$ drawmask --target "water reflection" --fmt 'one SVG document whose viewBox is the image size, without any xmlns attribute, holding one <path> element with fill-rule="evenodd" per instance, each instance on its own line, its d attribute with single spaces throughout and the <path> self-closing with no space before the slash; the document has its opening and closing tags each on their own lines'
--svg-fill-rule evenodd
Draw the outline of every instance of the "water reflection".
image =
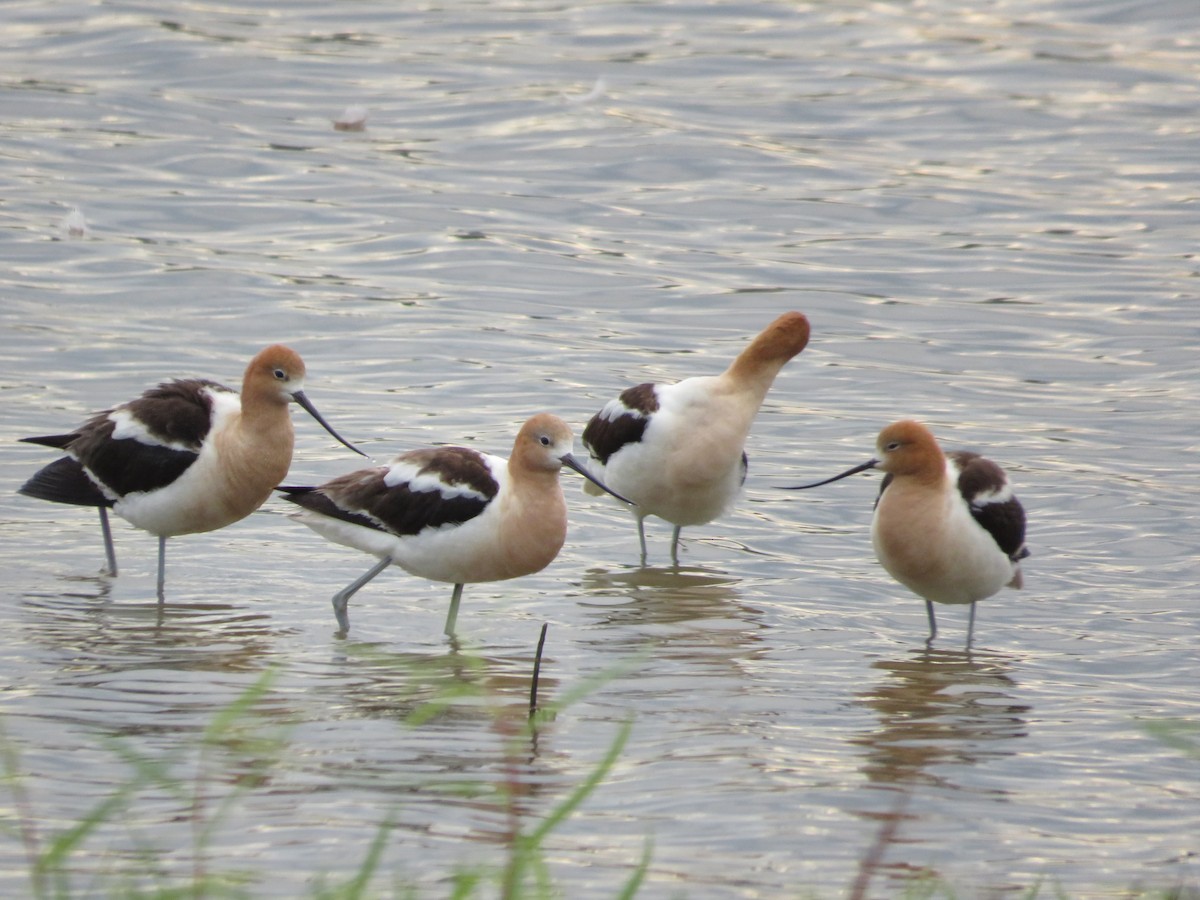
<svg viewBox="0 0 1200 900">
<path fill-rule="evenodd" d="M 717 569 L 670 566 L 610 570 L 598 568 L 588 569 L 580 583 L 585 594 L 580 607 L 590 609 L 595 631 L 580 637 L 581 644 L 606 654 L 615 654 L 628 658 L 641 656 L 652 649 L 656 657 L 725 668 L 749 656 L 761 644 L 759 610 L 742 600 L 742 579 Z"/>
<path fill-rule="evenodd" d="M 1012 697 L 1011 658 L 996 654 L 983 654 L 952 650 L 925 649 L 908 659 L 876 661 L 872 666 L 887 675 L 876 687 L 857 696 L 859 701 L 878 713 L 879 727 L 849 740 L 863 749 L 866 758 L 861 770 L 872 783 L 906 788 L 927 784 L 948 785 L 946 773 L 934 769 L 941 763 L 972 764 L 1000 755 L 1011 755 L 1016 749 L 1006 742 L 1026 736 L 1027 727 L 1024 717 L 1031 708 Z"/>
<path fill-rule="evenodd" d="M 339 642 L 326 674 L 330 686 L 308 718 L 318 723 L 337 719 L 341 734 L 319 739 L 310 749 L 312 773 L 328 783 L 362 790 L 382 798 L 400 798 L 410 812 L 428 804 L 440 809 L 443 823 L 459 818 L 459 838 L 490 844 L 508 844 L 521 824 L 541 816 L 579 776 L 568 754 L 554 750 L 555 721 L 551 718 L 530 719 L 529 710 L 535 651 L 481 655 L 452 643 L 442 652 L 395 651 L 378 643 Z M 540 706 L 554 701 L 561 687 L 559 679 L 546 673 L 556 662 L 546 655 L 538 681 Z M 335 751 L 347 744 L 347 732 L 357 735 L 358 752 L 349 755 Z"/>
<path fill-rule="evenodd" d="M 671 625 L 712 618 L 749 620 L 756 614 L 753 609 L 740 601 L 739 578 L 720 570 L 697 567 L 672 566 L 668 567 L 643 567 L 615 570 L 593 568 L 586 571 L 582 580 L 582 588 L 592 598 L 622 598 L 619 604 L 584 601 L 584 605 L 594 605 L 598 611 L 596 624 L 615 627 L 647 625 Z"/>
<path fill-rule="evenodd" d="M 1200 830 L 1200 807 L 1175 751 L 1130 749 L 1128 721 L 1104 709 L 1195 709 L 1194 640 L 1191 492 L 1177 487 L 1196 450 L 1195 72 L 1200 4 L 1078 0 L 963 5 L 936 0 L 923 4 L 582 4 L 514 31 L 509 4 L 473 4 L 469 35 L 442 3 L 416 6 L 398 31 L 392 3 L 292 4 L 286 17 L 246 16 L 219 4 L 187 3 L 186 32 L 149 17 L 79 16 L 84 4 L 11 4 L 6 147 L 19 163 L 7 186 L 0 422 L 11 441 L 52 418 L 101 407 L 110 386 L 171 359 L 195 375 L 221 375 L 251 340 L 301 339 L 324 398 L 361 431 L 404 445 L 501 435 L 533 394 L 582 423 L 601 384 L 659 380 L 683 357 L 705 367 L 741 344 L 744 320 L 801 304 L 821 336 L 755 424 L 751 493 L 773 504 L 768 486 L 856 441 L 897 409 L 954 427 L 953 443 L 1009 443 L 1043 531 L 1038 596 L 1015 597 L 1043 626 L 1021 632 L 1021 661 L 917 650 L 915 633 L 874 669 L 878 570 L 860 566 L 865 509 L 841 495 L 807 504 L 801 533 L 746 507 L 703 541 L 720 541 L 719 570 L 626 570 L 634 539 L 614 510 L 580 510 L 597 555 L 551 568 L 535 583 L 557 596 L 553 695 L 632 657 L 638 664 L 517 751 L 522 780 L 577 784 L 630 709 L 639 717 L 624 763 L 552 849 L 564 896 L 613 896 L 608 876 L 656 829 L 649 895 L 837 896 L 877 824 L 846 809 L 891 813 L 893 797 L 909 798 L 884 862 L 935 860 L 985 886 L 1046 879 L 1084 896 L 1163 876 L 1156 866 Z M 243 557 L 220 587 L 227 535 L 180 556 L 197 575 L 194 609 L 152 605 L 147 547 L 136 579 L 52 581 L 51 573 L 98 568 L 96 535 L 12 503 L 3 513 L 5 716 L 49 813 L 68 823 L 128 772 L 90 737 L 119 728 L 160 728 L 148 750 L 185 744 L 269 665 L 282 665 L 271 699 L 295 726 L 280 782 L 239 808 L 222 849 L 250 892 L 299 897 L 365 850 L 389 803 L 405 825 L 378 871 L 415 891 L 448 884 L 453 865 L 489 856 L 461 836 L 504 826 L 497 806 L 444 789 L 507 779 L 489 703 L 523 716 L 534 634 L 508 638 L 515 616 L 496 617 L 481 671 L 397 620 L 388 646 L 335 645 L 314 549 L 261 517 L 242 533 L 261 544 L 262 573 Z M 120 835 L 70 860 L 125 893 Z M 371 107 L 367 132 L 335 135 L 327 117 L 349 102 Z M 479 688 L 493 699 L 459 697 L 418 728 L 404 716 L 443 692 Z M 603 74 L 611 86 L 601 104 L 567 105 L 556 94 Z M 335 474 L 341 458 L 309 442 L 297 468 Z M 1028 765 L 1024 702 L 1056 726 L 1036 729 L 1038 765 Z M 9 493 L 30 474 L 28 457 L 0 454 Z M 86 238 L 68 241 L 58 219 L 73 205 L 86 214 Z M 380 81 L 381 64 L 420 44 L 413 67 Z M 811 599 L 847 613 L 806 621 L 793 606 Z M 25 873 L 9 867 L 0 894 L 28 893 Z M 417 650 L 412 669 L 370 655 Z M 148 811 L 147 846 L 167 819 Z M 282 629 L 244 613 L 271 610 Z"/>
<path fill-rule="evenodd" d="M 968 791 L 977 797 L 1005 800 L 1007 789 L 969 788 L 950 779 L 955 766 L 968 766 L 1017 752 L 1011 741 L 1027 736 L 1026 716 L 1032 707 L 1014 700 L 1010 656 L 926 648 L 905 659 L 877 661 L 872 667 L 887 674 L 874 688 L 858 695 L 858 701 L 878 714 L 879 726 L 849 740 L 864 750 L 865 758 L 861 770 L 873 786 L 888 789 L 889 808 L 862 812 L 863 817 L 877 824 L 874 842 L 861 858 L 852 896 L 863 897 L 874 873 L 883 869 L 901 881 L 938 874 L 924 867 L 911 865 L 903 856 L 885 862 L 888 848 L 902 849 L 914 841 L 903 829 L 920 821 L 923 813 L 914 809 L 914 799 L 926 788 L 950 789 L 957 793 Z"/>
<path fill-rule="evenodd" d="M 271 617 L 230 603 L 210 602 L 113 602 L 111 578 L 98 576 L 67 578 L 79 588 L 54 594 L 28 593 L 21 595 L 23 629 L 29 642 L 48 650 L 58 662 L 58 675 L 76 685 L 88 676 L 104 676 L 152 667 L 156 670 L 199 670 L 230 673 L 261 671 L 279 635 L 289 630 L 271 624 Z"/>
<path fill-rule="evenodd" d="M 388 645 L 371 642 L 345 642 L 331 658 L 329 671 L 339 679 L 337 691 L 343 703 L 342 715 L 352 711 L 354 715 L 405 720 L 424 707 L 427 713 L 422 719 L 476 718 L 485 711 L 490 716 L 520 719 L 527 718 L 534 660 L 533 647 L 527 654 L 489 655 L 466 651 L 455 640 L 443 654 L 390 650 Z M 539 679 L 539 696 L 545 701 L 552 697 L 559 680 L 546 672 L 552 667 L 553 659 L 545 657 Z"/>
<path fill-rule="evenodd" d="M 226 603 L 173 603 L 113 601 L 111 579 L 71 577 L 72 589 L 56 593 L 21 593 L 18 645 L 36 650 L 40 675 L 20 701 L 6 704 L 3 713 L 18 715 L 34 709 L 38 718 L 53 722 L 62 740 L 74 740 L 71 750 L 90 748 L 93 734 L 130 738 L 158 735 L 170 743 L 203 731 L 217 711 L 231 703 L 268 668 L 284 629 L 271 627 L 269 618 Z M 287 716 L 286 704 L 269 703 L 263 706 L 262 714 L 277 719 Z M 77 726 L 87 735 L 67 739 Z M 19 685 L 23 678 L 14 671 L 12 678 Z"/>
</svg>

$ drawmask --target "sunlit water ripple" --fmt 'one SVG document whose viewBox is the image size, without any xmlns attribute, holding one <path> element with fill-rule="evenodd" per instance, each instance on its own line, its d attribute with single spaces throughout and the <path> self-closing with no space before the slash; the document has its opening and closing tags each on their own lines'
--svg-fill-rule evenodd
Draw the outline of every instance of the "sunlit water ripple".
<svg viewBox="0 0 1200 900">
<path fill-rule="evenodd" d="M 769 897 L 844 893 L 876 846 L 872 891 L 895 894 L 909 877 L 942 876 L 963 895 L 1019 893 L 1045 880 L 1078 897 L 1181 882 L 1194 887 L 1200 800 L 1195 760 L 1146 733 L 1145 720 L 1197 720 L 1196 410 L 1200 405 L 1196 264 L 1200 6 L 1181 0 L 1000 0 L 979 10 L 953 3 L 466 3 L 405 8 L 359 3 L 177 4 L 169 13 L 120 4 L 6 4 L 0 326 L 4 564 L 2 728 L 18 755 L 25 803 L 43 836 L 76 820 L 131 774 L 114 741 L 147 758 L 173 758 L 197 794 L 147 787 L 113 829 L 101 829 L 73 861 L 83 891 L 152 853 L 165 877 L 193 875 L 196 805 L 209 814 L 234 783 L 248 790 L 215 829 L 203 863 L 254 877 L 254 895 L 289 897 L 354 871 L 383 822 L 393 823 L 379 878 L 440 896 L 457 868 L 501 864 L 511 823 L 499 789 L 514 785 L 525 822 L 547 814 L 599 761 L 625 720 L 634 731 L 609 779 L 546 843 L 551 872 L 568 897 L 612 896 L 652 842 L 644 897 Z M 118 523 L 119 578 L 95 576 L 103 556 L 93 514 L 13 495 L 48 454 L 15 439 L 59 431 L 171 374 L 236 379 L 256 348 L 284 339 L 305 355 L 310 396 L 337 427 L 378 458 L 422 444 L 456 442 L 507 454 L 518 423 L 543 407 L 581 425 L 624 385 L 719 371 L 753 333 L 785 308 L 811 316 L 813 343 L 781 374 L 752 434 L 750 478 L 736 513 L 685 533 L 683 569 L 666 568 L 669 528 L 650 522 L 651 567 L 638 569 L 632 520 L 566 483 L 573 529 L 561 557 L 540 575 L 466 590 L 458 650 L 439 636 L 449 590 L 391 570 L 354 598 L 352 636 L 338 640 L 327 598 L 370 564 L 289 522 L 279 502 L 225 531 L 170 542 L 167 607 L 154 604 L 154 539 Z M 926 420 L 947 445 L 982 447 L 1009 469 L 1031 517 L 1026 585 L 980 606 L 975 654 L 958 652 L 965 616 L 943 612 L 943 639 L 926 651 L 923 608 L 872 561 L 867 528 L 877 480 L 865 476 L 801 497 L 777 489 L 866 460 L 880 424 L 904 414 Z M 219 759 L 197 758 L 194 745 L 217 712 L 275 668 L 255 729 L 287 744 L 262 772 L 238 741 Z M 561 697 L 596 675 L 608 678 L 531 738 L 518 738 L 538 629 L 549 622 L 542 696 Z M 324 479 L 356 464 L 301 414 L 292 481 Z M 16 832 L 4 832 L 0 885 L 14 896 L 28 889 L 28 864 Z M 369 108 L 364 132 L 335 132 L 330 121 L 351 103 Z M 77 206 L 88 232 L 72 238 L 60 223 Z M 417 725 L 409 717 L 452 695 L 445 710 Z"/>
</svg>

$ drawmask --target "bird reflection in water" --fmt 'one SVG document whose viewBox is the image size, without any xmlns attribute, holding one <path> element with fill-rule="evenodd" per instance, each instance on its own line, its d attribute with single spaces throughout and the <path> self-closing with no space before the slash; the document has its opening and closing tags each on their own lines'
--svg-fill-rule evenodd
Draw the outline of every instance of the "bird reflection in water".
<svg viewBox="0 0 1200 900">
<path fill-rule="evenodd" d="M 1031 710 L 1010 696 L 1016 688 L 1010 676 L 1010 659 L 1000 655 L 926 649 L 907 659 L 878 661 L 872 665 L 888 675 L 879 685 L 859 695 L 859 701 L 877 712 L 880 726 L 850 741 L 865 748 L 864 772 L 873 783 L 900 786 L 921 783 L 945 784 L 945 778 L 929 769 L 940 763 L 973 764 L 994 756 L 1010 755 L 1016 751 L 1003 742 L 1026 735 L 1025 715 Z"/>
<path fill-rule="evenodd" d="M 584 574 L 581 585 L 586 594 L 582 604 L 601 611 L 600 621 L 605 628 L 644 625 L 674 625 L 706 619 L 746 618 L 750 611 L 739 596 L 741 579 L 720 570 L 702 567 L 671 566 L 613 570 L 593 567 Z"/>
<path fill-rule="evenodd" d="M 867 884 L 878 869 L 906 879 L 922 873 L 902 861 L 887 861 L 888 847 L 912 844 L 912 838 L 902 834 L 905 823 L 919 820 L 920 814 L 912 810 L 912 803 L 924 787 L 966 790 L 950 780 L 951 766 L 973 765 L 1017 753 L 1013 740 L 1027 736 L 1026 717 L 1032 708 L 1015 700 L 1016 686 L 1010 675 L 1012 659 L 1003 655 L 972 653 L 967 651 L 926 649 L 901 660 L 881 660 L 872 665 L 886 675 L 874 688 L 859 694 L 858 701 L 876 712 L 879 726 L 849 740 L 863 749 L 865 759 L 861 769 L 871 784 L 891 790 L 889 808 L 862 813 L 878 824 L 875 843 L 864 855 L 851 897 L 865 896 Z M 1004 791 L 992 791 L 997 800 L 1004 800 Z"/>
<path fill-rule="evenodd" d="M 322 759 L 322 772 L 343 782 L 363 785 L 379 795 L 400 798 L 407 808 L 434 807 L 442 827 L 457 831 L 465 840 L 502 844 L 513 839 L 514 823 L 527 822 L 541 808 L 544 793 L 564 790 L 571 778 L 569 760 L 555 745 L 556 724 L 549 714 L 533 720 L 529 714 L 529 699 L 537 633 L 533 633 L 528 651 L 487 654 L 462 649 L 456 640 L 431 652 L 392 649 L 390 644 L 354 641 L 339 642 L 331 659 L 328 693 L 350 721 L 381 720 L 403 726 L 397 730 L 365 728 L 362 753 L 348 757 L 332 752 Z M 539 676 L 539 698 L 548 707 L 561 697 L 563 685 L 555 675 L 554 636 L 552 631 Z M 366 751 L 371 741 L 379 741 L 373 752 Z"/>
<path fill-rule="evenodd" d="M 105 575 L 85 576 L 58 576 L 59 585 L 48 591 L 26 592 L 19 599 L 25 623 L 21 636 L 50 652 L 45 661 L 53 661 L 64 679 L 79 686 L 82 673 L 127 674 L 151 670 L 160 673 L 202 668 L 221 673 L 261 671 L 279 635 L 289 630 L 264 613 L 225 602 L 178 602 L 163 605 L 156 600 L 130 602 L 125 594 L 115 601 L 113 580 Z"/>
</svg>

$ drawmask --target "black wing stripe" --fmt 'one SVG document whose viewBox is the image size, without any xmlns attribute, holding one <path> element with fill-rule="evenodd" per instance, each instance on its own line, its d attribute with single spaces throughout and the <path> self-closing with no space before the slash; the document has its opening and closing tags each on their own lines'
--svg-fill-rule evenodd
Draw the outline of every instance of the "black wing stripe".
<svg viewBox="0 0 1200 900">
<path fill-rule="evenodd" d="M 617 401 L 629 411 L 610 418 L 603 411 L 592 417 L 581 436 L 584 445 L 592 457 L 606 465 L 609 458 L 623 447 L 641 440 L 648 424 L 649 416 L 659 408 L 655 384 L 645 383 L 628 389 L 620 394 Z"/>
<path fill-rule="evenodd" d="M 405 454 L 400 460 L 416 467 L 419 475 L 435 476 L 448 486 L 463 485 L 474 493 L 466 494 L 442 491 L 436 488 L 414 491 L 407 481 L 391 485 L 385 482 L 389 466 L 362 470 L 338 477 L 317 488 L 280 487 L 287 499 L 317 513 L 399 536 L 411 536 L 430 528 L 462 524 L 480 515 L 500 490 L 483 457 L 471 450 L 447 447 Z"/>
<path fill-rule="evenodd" d="M 448 497 L 436 490 L 413 492 L 405 484 L 390 489 L 371 504 L 367 513 L 380 521 L 386 530 L 398 535 L 415 535 L 428 528 L 435 528 L 448 525 L 460 525 L 480 515 L 490 501 L 473 496 L 458 496 Z"/>
<path fill-rule="evenodd" d="M 285 499 L 315 513 L 379 531 L 387 531 L 380 524 L 363 514 L 344 510 L 335 503 L 317 487 L 280 486 L 276 489 L 285 494 Z"/>
<path fill-rule="evenodd" d="M 966 452 L 955 452 L 950 455 L 959 466 L 958 489 L 968 504 L 973 517 L 993 538 L 1003 552 L 1015 561 L 1028 556 L 1029 552 L 1025 545 L 1026 516 L 1022 505 L 1012 493 L 1006 475 L 1001 467 L 978 454 Z"/>
<path fill-rule="evenodd" d="M 83 506 L 110 507 L 114 504 L 105 496 L 88 476 L 81 465 L 71 457 L 61 457 L 35 473 L 19 490 L 21 494 L 48 501 Z"/>
<path fill-rule="evenodd" d="M 38 437 L 28 437 L 19 439 L 20 441 L 59 449 L 66 449 L 79 436 L 78 431 L 66 434 L 42 436 Z"/>
<path fill-rule="evenodd" d="M 120 497 L 137 492 L 146 492 L 163 488 L 175 482 L 199 458 L 196 452 L 143 443 L 134 439 L 112 440 L 112 425 L 109 421 L 107 428 L 83 436 L 71 446 L 71 451 L 98 481 Z"/>
</svg>

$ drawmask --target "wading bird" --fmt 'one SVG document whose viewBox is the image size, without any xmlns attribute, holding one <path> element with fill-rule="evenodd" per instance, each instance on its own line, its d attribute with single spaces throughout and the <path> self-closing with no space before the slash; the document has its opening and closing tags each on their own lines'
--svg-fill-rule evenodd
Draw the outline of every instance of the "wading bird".
<svg viewBox="0 0 1200 900">
<path fill-rule="evenodd" d="M 877 456 L 829 479 L 788 489 L 809 489 L 876 467 L 885 473 L 873 515 L 871 534 L 877 558 L 891 576 L 925 600 L 930 628 L 929 643 L 938 635 L 933 603 L 970 604 L 967 647 L 971 646 L 977 601 L 993 596 L 1005 586 L 1022 588 L 1021 560 L 1031 555 L 1025 544 L 1026 516 L 1001 467 L 977 453 L 962 451 L 943 453 L 930 430 L 916 421 L 902 420 L 884 427 L 876 441 Z"/>
<path fill-rule="evenodd" d="M 349 630 L 348 602 L 355 593 L 393 563 L 413 575 L 454 585 L 444 632 L 452 637 L 464 584 L 504 580 L 538 572 L 554 560 L 566 539 L 567 511 L 558 475 L 564 465 L 594 480 L 585 467 L 572 455 L 573 435 L 566 422 L 545 412 L 531 418 L 521 427 L 508 460 L 471 449 L 451 446 L 421 449 L 400 454 L 388 464 L 347 473 L 318 486 L 280 486 L 287 499 L 303 508 L 295 517 L 326 538 L 380 558 L 370 570 L 333 596 L 332 602 L 341 632 Z"/>
<path fill-rule="evenodd" d="M 302 391 L 306 368 L 299 354 L 284 345 L 273 345 L 256 354 L 245 371 L 241 394 L 210 380 L 184 379 L 161 383 L 130 402 L 97 414 L 71 433 L 21 439 L 67 451 L 67 455 L 42 468 L 20 488 L 20 493 L 48 501 L 98 508 L 109 574 L 116 575 L 117 565 L 107 512 L 110 508 L 133 525 L 158 537 L 157 598 L 164 597 L 166 539 L 178 535 L 216 530 L 244 518 L 259 507 L 285 477 L 291 462 L 295 438 L 288 403 L 296 401 L 341 443 L 363 456 L 324 420 Z"/>
<path fill-rule="evenodd" d="M 645 517 L 653 515 L 673 524 L 671 561 L 678 566 L 678 546 L 682 527 L 708 523 L 730 508 L 746 478 L 747 460 L 744 448 L 751 426 L 773 382 L 784 365 L 805 348 L 811 331 L 807 318 L 799 312 L 788 312 L 775 319 L 745 348 L 721 375 L 692 377 L 673 384 L 642 383 L 623 392 L 592 417 L 581 436 L 598 478 L 635 504 L 630 508 L 637 521 L 642 566 L 646 564 Z M 590 494 L 600 493 L 592 485 L 583 486 Z"/>
</svg>

